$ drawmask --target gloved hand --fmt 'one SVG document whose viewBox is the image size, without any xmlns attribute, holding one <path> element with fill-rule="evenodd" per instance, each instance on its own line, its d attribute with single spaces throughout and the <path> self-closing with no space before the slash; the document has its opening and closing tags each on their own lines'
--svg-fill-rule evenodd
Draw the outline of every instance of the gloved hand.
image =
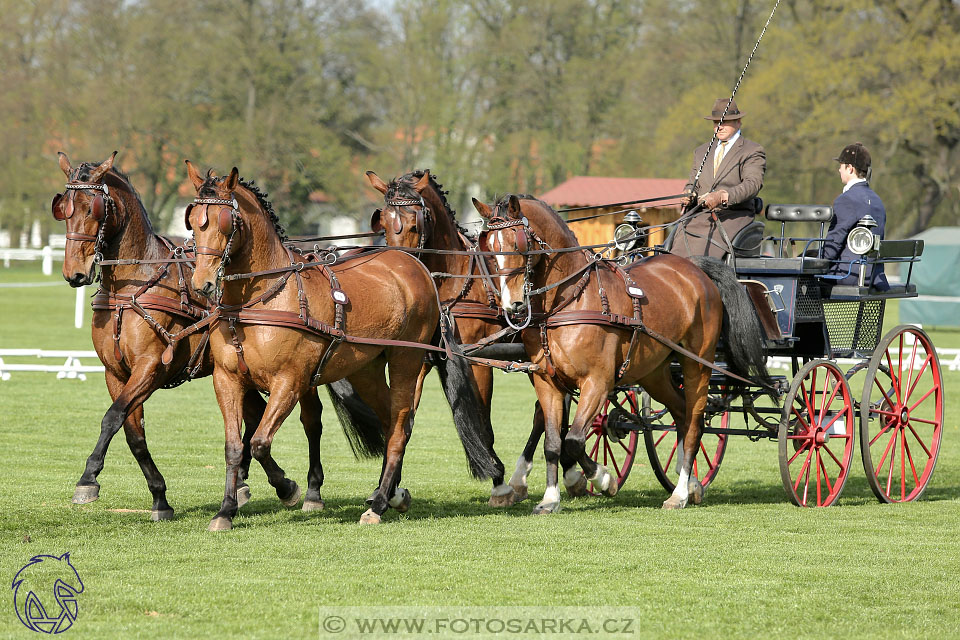
<svg viewBox="0 0 960 640">
<path fill-rule="evenodd" d="M 721 191 L 710 192 L 703 197 L 701 201 L 705 209 L 710 210 L 717 209 L 722 205 L 726 205 L 728 195 L 725 190 L 719 190 Z"/>
</svg>

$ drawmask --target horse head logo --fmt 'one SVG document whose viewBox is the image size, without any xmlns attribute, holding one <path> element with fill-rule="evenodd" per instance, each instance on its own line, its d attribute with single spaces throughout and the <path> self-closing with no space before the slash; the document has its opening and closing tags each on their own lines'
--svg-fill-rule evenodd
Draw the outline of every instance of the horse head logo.
<svg viewBox="0 0 960 640">
<path fill-rule="evenodd" d="M 18 571 L 11 586 L 15 593 L 14 602 L 18 617 L 25 626 L 33 631 L 50 634 L 60 633 L 70 628 L 77 617 L 78 611 L 77 596 L 83 591 L 84 587 L 78 573 L 71 563 L 68 552 L 61 556 L 41 555 L 34 556 L 29 563 Z"/>
</svg>

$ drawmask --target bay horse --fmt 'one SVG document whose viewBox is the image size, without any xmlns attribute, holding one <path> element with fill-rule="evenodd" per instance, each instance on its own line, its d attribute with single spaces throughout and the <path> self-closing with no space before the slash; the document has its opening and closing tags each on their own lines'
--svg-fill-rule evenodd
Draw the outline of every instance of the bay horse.
<svg viewBox="0 0 960 640">
<path fill-rule="evenodd" d="M 664 509 L 678 509 L 703 500 L 703 487 L 691 470 L 702 432 L 709 380 L 719 338 L 724 337 L 731 373 L 744 376 L 755 373 L 764 385 L 771 385 L 765 366 L 760 325 L 745 293 L 732 270 L 715 261 L 701 260 L 702 264 L 668 254 L 643 259 L 621 269 L 578 246 L 577 238 L 549 205 L 531 197 L 506 196 L 492 207 L 474 200 L 475 209 L 487 220 L 487 229 L 481 236 L 481 249 L 496 251 L 501 306 L 506 312 L 536 319 L 521 335 L 529 358 L 542 366 L 533 376 L 536 392 L 545 414 L 546 434 L 547 490 L 533 513 L 552 513 L 558 509 L 557 464 L 562 450 L 579 464 L 596 489 L 610 496 L 617 492 L 617 478 L 586 455 L 584 444 L 588 429 L 603 403 L 616 386 L 638 384 L 668 408 L 678 427 L 678 482 L 672 495 L 662 504 Z M 560 444 L 564 394 L 576 390 L 580 393 L 576 417 Z M 677 357 L 682 373 L 682 390 L 674 386 L 669 365 Z"/>
<path fill-rule="evenodd" d="M 143 404 L 158 388 L 171 388 L 189 380 L 210 376 L 214 368 L 205 332 L 191 332 L 178 340 L 178 334 L 210 314 L 208 299 L 195 295 L 189 285 L 193 270 L 191 252 L 175 247 L 173 241 L 155 233 L 143 203 L 128 177 L 114 166 L 116 151 L 104 163 L 83 163 L 73 168 L 66 154 L 59 152 L 59 166 L 68 179 L 65 193 L 54 196 L 52 207 L 53 218 L 66 223 L 66 245 L 62 276 L 73 288 L 91 284 L 100 265 L 100 286 L 92 301 L 92 343 L 105 369 L 105 381 L 113 402 L 102 420 L 100 436 L 76 486 L 72 502 L 80 505 L 98 500 L 100 487 L 97 478 L 103 468 L 106 453 L 113 438 L 122 426 L 129 446 L 144 475 L 153 498 L 152 520 L 169 520 L 175 515 L 167 500 L 165 480 L 153 460 L 146 443 Z M 238 492 L 241 507 L 251 495 L 246 480 L 250 463 L 249 442 L 266 405 L 258 393 L 250 392 L 243 398 L 244 448 Z M 303 424 L 309 440 L 320 425 Z M 378 451 L 368 451 L 354 447 L 355 454 L 374 455 Z M 352 444 L 361 437 L 347 433 Z M 319 405 L 319 396 L 309 400 Z"/>
<path fill-rule="evenodd" d="M 197 191 L 197 198 L 187 210 L 184 221 L 193 234 L 198 260 L 191 284 L 198 293 L 217 300 L 219 320 L 211 331 L 215 391 L 224 420 L 226 471 L 224 500 L 208 529 L 230 529 L 237 510 L 236 493 L 242 450 L 239 428 L 242 398 L 252 390 L 270 394 L 262 420 L 251 439 L 251 454 L 262 464 L 279 496 L 294 491 L 295 485 L 271 456 L 271 441 L 296 402 L 318 385 L 346 378 L 364 403 L 373 409 L 382 424 L 386 450 L 379 483 L 360 522 L 366 524 L 379 523 L 388 506 L 406 512 L 412 498 L 400 485 L 403 454 L 412 430 L 417 383 L 426 350 L 439 328 L 439 306 L 436 289 L 428 270 L 415 258 L 401 251 L 375 251 L 336 260 L 329 267 L 313 255 L 297 253 L 285 245 L 286 235 L 270 205 L 250 184 L 241 180 L 236 167 L 224 178 L 209 172 L 203 178 L 187 160 L 188 174 Z M 477 469 L 490 466 L 476 433 L 469 444 L 461 432 L 468 458 Z M 314 465 L 319 463 L 319 451 L 310 450 L 309 500 L 314 489 Z M 301 413 L 313 411 L 312 405 L 301 405 Z"/>
<path fill-rule="evenodd" d="M 384 195 L 384 207 L 371 215 L 371 230 L 384 232 L 387 246 L 440 250 L 445 253 L 427 252 L 416 254 L 435 276 L 442 309 L 449 310 L 456 324 L 457 336 L 461 344 L 474 344 L 499 332 L 506 326 L 497 298 L 498 294 L 490 277 L 489 257 L 478 254 L 476 245 L 457 222 L 456 215 L 435 175 L 428 170 L 415 170 L 385 183 L 374 171 L 367 171 L 366 176 L 372 187 Z M 494 507 L 510 506 L 528 497 L 527 477 L 532 466 L 533 454 L 543 432 L 543 413 L 538 402 L 535 407 L 533 431 L 508 483 L 504 483 L 504 466 L 493 449 L 494 435 L 490 422 L 493 382 L 492 367 L 480 364 L 472 366 L 483 409 L 484 440 L 496 468 L 489 504 Z M 576 469 L 563 475 L 569 495 L 586 495 L 586 478 Z M 576 463 L 563 459 L 564 470 Z M 455 413 L 455 420 L 463 418 Z"/>
</svg>

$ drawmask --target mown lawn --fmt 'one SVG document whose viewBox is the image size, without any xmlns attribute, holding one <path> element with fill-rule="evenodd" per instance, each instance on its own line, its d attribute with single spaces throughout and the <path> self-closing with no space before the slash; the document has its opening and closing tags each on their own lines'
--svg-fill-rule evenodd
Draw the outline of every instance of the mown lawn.
<svg viewBox="0 0 960 640">
<path fill-rule="evenodd" d="M 434 376 L 425 394 L 404 464 L 404 484 L 415 498 L 408 514 L 388 513 L 378 528 L 356 524 L 379 474 L 378 461 L 354 461 L 331 410 L 323 445 L 325 511 L 308 513 L 282 508 L 255 462 L 251 470 L 252 498 L 228 533 L 212 534 L 205 530 L 223 495 L 222 423 L 209 378 L 159 393 L 146 405 L 146 428 L 151 451 L 166 479 L 175 521 L 149 522 L 150 498 L 142 476 L 121 435 L 113 441 L 102 476 L 100 501 L 77 507 L 69 502 L 110 400 L 99 374 L 85 380 L 57 380 L 53 374 L 15 373 L 0 385 L 0 576 L 10 580 L 32 555 L 69 553 L 85 585 L 71 637 L 317 637 L 320 607 L 363 606 L 376 616 L 377 607 L 430 606 L 485 607 L 523 606 L 548 617 L 561 606 L 634 618 L 631 637 L 960 637 L 960 545 L 960 436 L 957 388 L 960 372 L 945 372 L 947 419 L 940 458 L 931 486 L 919 503 L 878 505 L 858 468 L 837 507 L 820 510 L 791 507 L 781 486 L 775 442 L 734 439 L 703 506 L 673 513 L 659 510 L 664 495 L 641 452 L 627 485 L 616 498 L 564 500 L 562 512 L 545 518 L 528 515 L 545 484 L 541 454 L 531 475 L 532 499 L 502 511 L 488 508 L 489 484 L 471 480 Z M 74 290 L 62 286 L 0 289 L 0 348 L 90 349 L 89 331 L 73 329 Z M 526 438 L 534 397 L 524 376 L 497 377 L 494 413 L 498 453 L 511 470 Z M 275 441 L 274 454 L 292 478 L 305 485 L 307 447 L 295 412 Z M 11 591 L 0 614 L 0 636 L 29 637 L 14 613 Z M 0 282 L 57 281 L 37 276 L 37 263 L 0 270 Z M 936 346 L 960 348 L 960 332 L 931 331 Z M 896 324 L 896 309 L 890 309 L 886 324 Z"/>
</svg>

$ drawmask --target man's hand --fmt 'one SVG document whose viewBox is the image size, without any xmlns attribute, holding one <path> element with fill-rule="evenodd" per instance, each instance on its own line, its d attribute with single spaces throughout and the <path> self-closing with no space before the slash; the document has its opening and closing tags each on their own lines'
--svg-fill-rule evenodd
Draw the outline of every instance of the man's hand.
<svg viewBox="0 0 960 640">
<path fill-rule="evenodd" d="M 702 203 L 705 209 L 710 210 L 716 209 L 727 204 L 728 194 L 726 190 L 718 190 L 720 191 L 711 192 L 705 195 L 701 200 Z"/>
</svg>

